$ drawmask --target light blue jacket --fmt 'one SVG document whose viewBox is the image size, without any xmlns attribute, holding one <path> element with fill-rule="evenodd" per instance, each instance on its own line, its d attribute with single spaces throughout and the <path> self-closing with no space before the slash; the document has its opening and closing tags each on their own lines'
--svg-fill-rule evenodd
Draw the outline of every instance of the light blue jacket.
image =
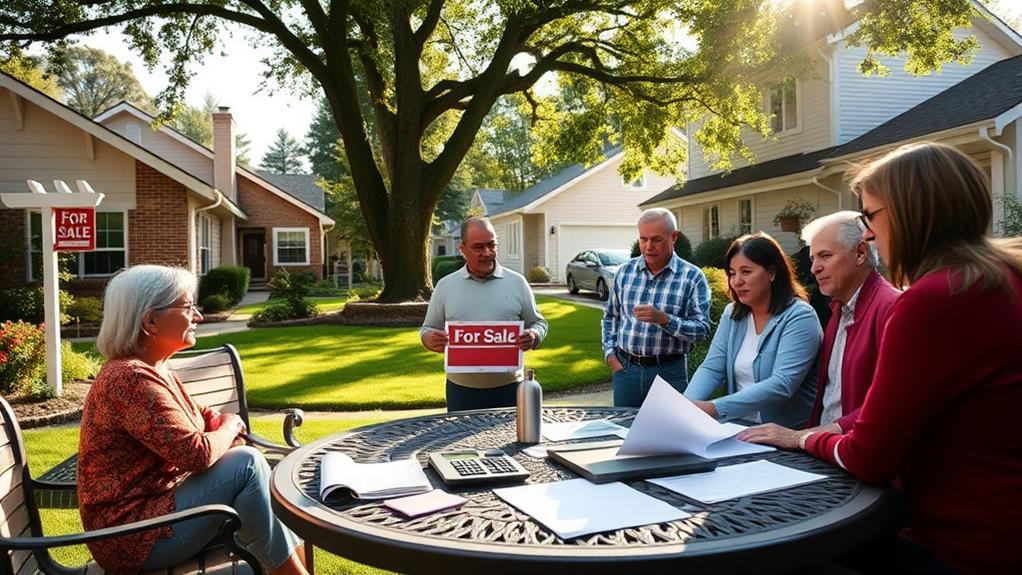
<svg viewBox="0 0 1022 575">
<path fill-rule="evenodd" d="M 815 396 L 817 373 L 816 363 L 823 333 L 817 316 L 811 305 L 797 299 L 779 314 L 771 316 L 761 335 L 753 368 L 756 383 L 739 392 L 736 387 L 734 369 L 735 360 L 747 330 L 748 322 L 753 321 L 751 313 L 741 320 L 733 320 L 731 316 L 733 303 L 726 307 L 705 359 L 692 378 L 684 395 L 691 400 L 708 400 L 723 382 L 727 382 L 727 395 L 712 401 L 721 419 L 736 419 L 760 413 L 763 423 L 770 422 L 793 428 L 801 427 L 809 419 Z"/>
</svg>

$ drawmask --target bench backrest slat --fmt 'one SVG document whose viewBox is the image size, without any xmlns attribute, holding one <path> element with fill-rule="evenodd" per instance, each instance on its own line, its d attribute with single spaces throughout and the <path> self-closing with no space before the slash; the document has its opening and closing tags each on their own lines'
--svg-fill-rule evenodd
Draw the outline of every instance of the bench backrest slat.
<svg viewBox="0 0 1022 575">
<path fill-rule="evenodd" d="M 222 412 L 239 414 L 247 426 L 249 425 L 248 412 L 244 392 L 244 385 L 239 355 L 233 346 L 226 344 L 221 347 L 209 350 L 190 350 L 178 353 L 169 360 L 169 366 L 181 380 L 187 392 L 198 404 L 216 409 Z"/>
</svg>

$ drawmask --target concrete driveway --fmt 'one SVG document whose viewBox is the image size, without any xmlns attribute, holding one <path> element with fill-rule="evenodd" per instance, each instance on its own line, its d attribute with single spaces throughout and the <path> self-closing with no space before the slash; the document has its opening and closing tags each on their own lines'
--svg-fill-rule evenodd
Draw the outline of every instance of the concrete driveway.
<svg viewBox="0 0 1022 575">
<path fill-rule="evenodd" d="M 570 294 L 565 285 L 542 285 L 532 287 L 534 294 L 541 295 L 563 299 L 586 306 L 597 308 L 601 310 L 605 308 L 605 303 L 598 298 L 594 292 L 583 290 L 574 295 Z"/>
</svg>

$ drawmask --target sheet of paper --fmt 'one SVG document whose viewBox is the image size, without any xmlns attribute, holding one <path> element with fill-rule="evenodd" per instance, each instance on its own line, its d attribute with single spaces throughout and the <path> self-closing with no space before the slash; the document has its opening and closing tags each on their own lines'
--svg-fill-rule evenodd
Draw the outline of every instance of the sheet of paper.
<svg viewBox="0 0 1022 575">
<path fill-rule="evenodd" d="M 619 455 L 651 455 L 691 453 L 708 458 L 716 458 L 773 451 L 772 447 L 742 442 L 731 438 L 741 430 L 742 426 L 719 423 L 674 389 L 658 375 L 632 424 Z"/>
<path fill-rule="evenodd" d="M 788 488 L 826 479 L 825 475 L 806 472 L 764 460 L 719 467 L 714 471 L 680 476 L 652 479 L 647 481 L 696 500 L 709 504 L 750 495 Z"/>
<path fill-rule="evenodd" d="M 611 435 L 615 435 L 622 438 L 626 437 L 629 429 L 610 421 L 600 420 L 590 420 L 588 421 L 549 423 L 542 422 L 542 436 L 551 441 L 561 441 Z"/>
<path fill-rule="evenodd" d="M 464 497 L 448 493 L 442 490 L 435 489 L 426 493 L 398 498 L 385 500 L 384 505 L 399 512 L 409 518 L 413 518 L 432 513 L 459 507 L 467 501 Z"/>
<path fill-rule="evenodd" d="M 542 459 L 548 456 L 548 449 L 554 448 L 560 451 L 580 450 L 599 449 L 607 447 L 618 447 L 624 442 L 620 439 L 612 440 L 588 442 L 564 444 L 560 443 L 555 444 L 549 443 L 535 445 L 522 450 L 522 452 L 531 457 Z"/>
<path fill-rule="evenodd" d="M 666 522 L 688 518 L 690 514 L 619 482 L 596 485 L 582 478 L 551 483 L 494 489 L 496 495 L 543 525 L 564 539 L 625 528 Z"/>
</svg>

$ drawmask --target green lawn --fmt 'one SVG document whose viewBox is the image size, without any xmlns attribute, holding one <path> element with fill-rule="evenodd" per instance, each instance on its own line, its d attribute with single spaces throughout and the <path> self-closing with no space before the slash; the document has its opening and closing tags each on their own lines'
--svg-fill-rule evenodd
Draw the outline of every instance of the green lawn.
<svg viewBox="0 0 1022 575">
<path fill-rule="evenodd" d="M 319 312 L 324 313 L 336 311 L 340 310 L 348 300 L 348 295 L 341 296 L 317 297 L 308 298 L 316 304 Z M 272 304 L 281 302 L 284 300 L 274 299 L 263 302 L 257 303 L 239 307 L 235 309 L 232 315 L 232 319 L 247 319 L 260 312 L 268 306 Z"/>
<path fill-rule="evenodd" d="M 420 343 L 417 329 L 322 325 L 255 329 L 201 338 L 197 347 L 209 349 L 229 342 L 238 348 L 242 358 L 250 405 L 263 408 L 297 407 L 320 410 L 400 409 L 444 406 L 443 356 L 424 349 Z M 536 369 L 537 378 L 548 392 L 607 381 L 609 375 L 602 361 L 600 338 L 600 310 L 552 298 L 539 298 L 541 310 L 552 326 L 541 348 L 525 354 L 526 365 Z"/>
<path fill-rule="evenodd" d="M 26 449 L 33 477 L 37 477 L 78 450 L 79 427 L 60 427 L 25 431 Z M 333 433 L 381 422 L 393 418 L 381 413 L 379 417 L 354 420 L 308 420 L 297 433 L 302 441 L 308 441 Z M 316 572 L 327 575 L 343 574 L 360 575 L 383 575 L 389 572 L 363 565 L 323 551 L 317 548 L 315 554 Z M 82 532 L 82 526 L 77 509 L 43 509 L 40 513 L 44 531 L 48 536 Z M 282 443 L 281 426 L 282 418 L 277 417 L 256 418 L 252 423 L 253 431 L 265 437 Z M 85 546 L 74 546 L 54 550 L 54 558 L 66 565 L 82 565 L 92 557 Z"/>
</svg>

